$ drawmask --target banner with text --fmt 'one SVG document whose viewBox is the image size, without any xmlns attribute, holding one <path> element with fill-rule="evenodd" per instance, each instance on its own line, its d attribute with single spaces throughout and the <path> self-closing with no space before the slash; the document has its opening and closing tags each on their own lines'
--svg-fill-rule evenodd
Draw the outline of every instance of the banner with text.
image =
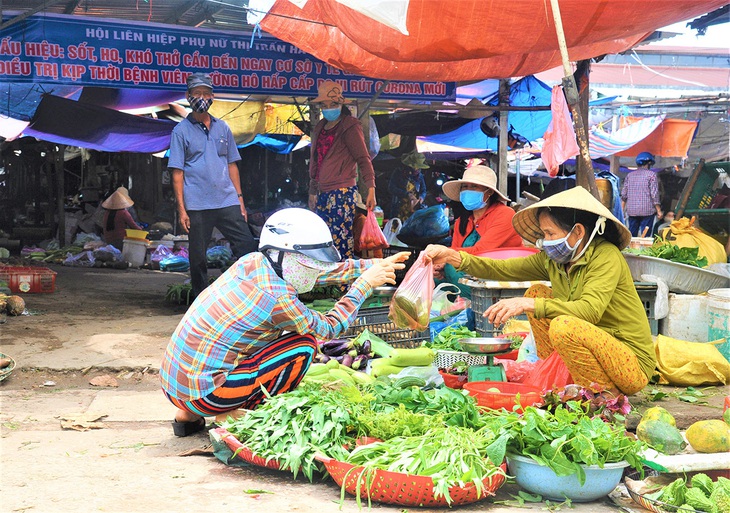
<svg viewBox="0 0 730 513">
<path fill-rule="evenodd" d="M 334 80 L 342 85 L 345 96 L 351 98 L 369 98 L 379 90 L 384 81 L 357 76 L 339 70 L 298 49 L 293 45 L 269 36 L 253 37 L 249 34 L 216 31 L 150 23 L 121 22 L 88 17 L 44 14 L 32 16 L 0 32 L 0 82 L 20 82 L 55 83 L 116 88 L 127 87 L 184 91 L 187 76 L 193 72 L 210 72 L 217 93 L 258 94 L 281 96 L 314 97 L 319 83 L 327 79 Z M 379 97 L 385 99 L 446 101 L 455 99 L 456 84 L 452 82 L 420 82 L 394 81 L 389 83 Z"/>
</svg>

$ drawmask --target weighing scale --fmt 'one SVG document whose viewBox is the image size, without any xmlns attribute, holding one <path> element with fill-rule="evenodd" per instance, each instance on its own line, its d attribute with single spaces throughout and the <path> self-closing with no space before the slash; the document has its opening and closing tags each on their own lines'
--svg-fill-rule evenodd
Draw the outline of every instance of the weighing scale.
<svg viewBox="0 0 730 513">
<path fill-rule="evenodd" d="M 469 365 L 467 372 L 468 382 L 484 381 L 507 382 L 505 371 L 503 365 L 494 362 L 494 357 L 510 352 L 511 340 L 499 338 L 466 338 L 459 341 L 464 351 L 475 356 L 486 357 L 488 363 L 481 365 Z"/>
</svg>

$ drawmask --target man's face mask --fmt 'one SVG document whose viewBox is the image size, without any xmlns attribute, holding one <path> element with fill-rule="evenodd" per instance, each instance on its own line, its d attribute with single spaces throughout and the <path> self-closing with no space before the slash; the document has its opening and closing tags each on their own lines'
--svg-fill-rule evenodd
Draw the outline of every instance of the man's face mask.
<svg viewBox="0 0 730 513">
<path fill-rule="evenodd" d="M 206 97 L 188 96 L 188 101 L 193 111 L 199 113 L 204 113 L 208 111 L 211 106 L 213 102 L 213 97 Z"/>
<path fill-rule="evenodd" d="M 473 211 L 482 208 L 486 205 L 486 201 L 484 201 L 484 191 L 468 190 L 464 190 L 460 192 L 459 200 L 466 210 Z"/>
</svg>

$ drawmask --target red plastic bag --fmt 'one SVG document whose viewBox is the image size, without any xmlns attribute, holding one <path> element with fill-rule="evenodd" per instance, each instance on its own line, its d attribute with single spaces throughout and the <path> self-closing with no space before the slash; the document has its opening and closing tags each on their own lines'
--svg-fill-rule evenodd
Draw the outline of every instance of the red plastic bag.
<svg viewBox="0 0 730 513">
<path fill-rule="evenodd" d="M 433 270 L 432 260 L 422 251 L 415 262 L 405 276 L 401 284 L 396 291 L 391 300 L 389 311 L 389 319 L 399 328 L 403 329 L 408 328 L 420 331 L 428 329 L 434 287 Z"/>
<path fill-rule="evenodd" d="M 571 157 L 578 155 L 579 149 L 568 106 L 563 93 L 562 86 L 558 85 L 553 87 L 551 101 L 552 121 L 545 133 L 541 156 L 550 177 L 556 176 L 560 165 Z"/>
<path fill-rule="evenodd" d="M 388 248 L 389 245 L 385 236 L 382 231 L 372 210 L 368 210 L 364 224 L 360 235 L 358 247 L 362 250 L 374 250 Z"/>
<path fill-rule="evenodd" d="M 547 359 L 538 361 L 528 376 L 523 382 L 530 385 L 537 387 L 544 391 L 565 386 L 573 383 L 573 379 L 568 370 L 564 362 L 556 350 Z"/>
</svg>

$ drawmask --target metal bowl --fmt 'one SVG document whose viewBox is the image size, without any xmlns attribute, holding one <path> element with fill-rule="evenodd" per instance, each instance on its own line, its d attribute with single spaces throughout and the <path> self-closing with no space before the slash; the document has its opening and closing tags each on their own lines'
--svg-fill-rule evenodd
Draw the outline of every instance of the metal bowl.
<svg viewBox="0 0 730 513">
<path fill-rule="evenodd" d="M 658 276 L 666 282 L 671 292 L 687 294 L 701 294 L 713 288 L 727 288 L 730 284 L 730 279 L 720 274 L 704 269 L 659 258 L 643 255 L 636 255 L 624 252 L 623 255 L 627 262 L 634 281 L 646 281 L 641 278 L 642 274 Z"/>
<path fill-rule="evenodd" d="M 474 354 L 490 354 L 503 352 L 509 350 L 512 342 L 510 339 L 494 338 L 464 338 L 458 340 L 464 351 Z"/>
<path fill-rule="evenodd" d="M 373 293 L 374 296 L 389 297 L 393 296 L 397 288 L 392 286 L 381 286 L 374 288 Z"/>
</svg>

